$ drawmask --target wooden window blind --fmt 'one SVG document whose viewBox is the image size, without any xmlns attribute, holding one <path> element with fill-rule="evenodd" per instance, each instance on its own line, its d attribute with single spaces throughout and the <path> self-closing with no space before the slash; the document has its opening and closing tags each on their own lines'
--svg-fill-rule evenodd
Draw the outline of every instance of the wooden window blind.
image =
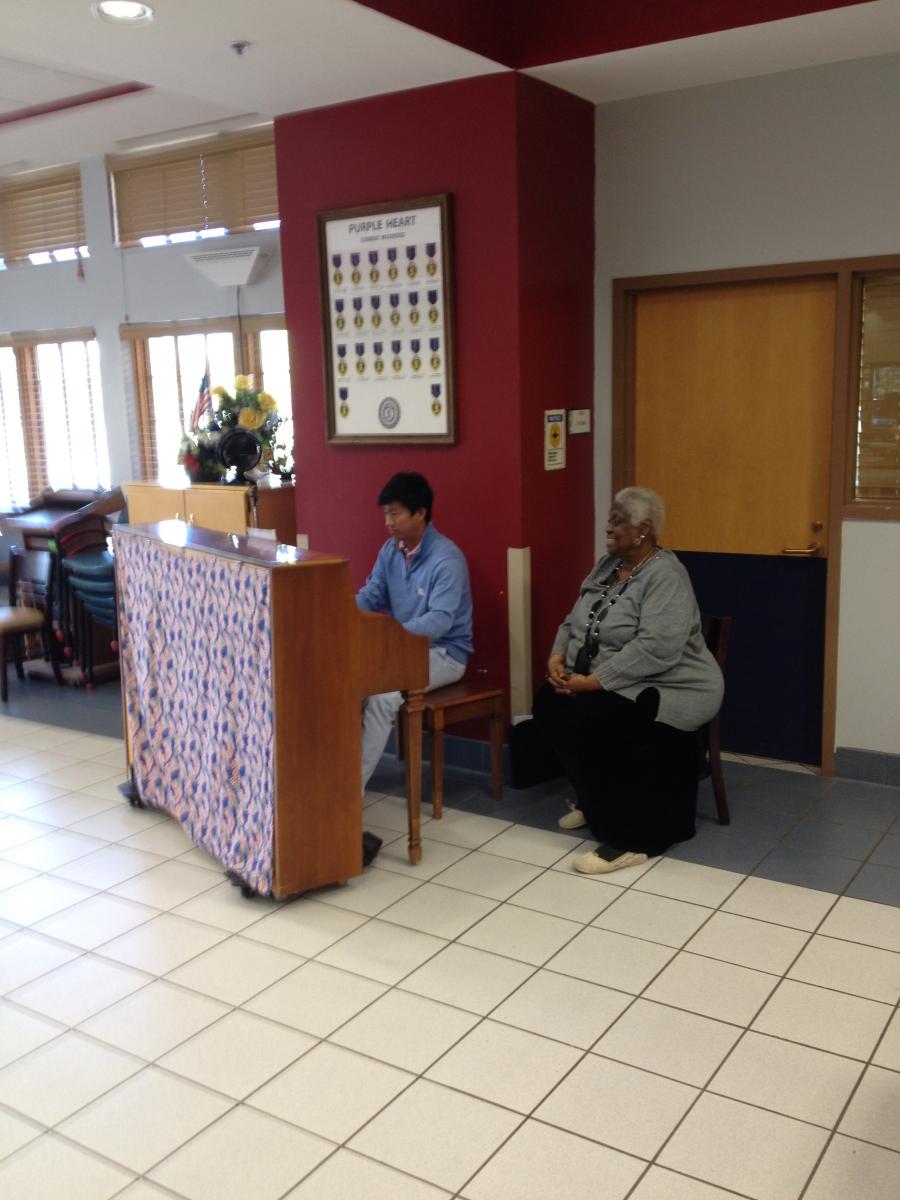
<svg viewBox="0 0 900 1200">
<path fill-rule="evenodd" d="M 0 256 L 8 263 L 24 259 L 34 253 L 79 247 L 84 242 L 84 221 L 79 170 L 75 168 L 36 177 L 27 182 L 0 185 Z"/>
<path fill-rule="evenodd" d="M 9 502 L 15 504 L 24 503 L 44 489 L 110 487 L 110 472 L 100 379 L 98 346 L 92 331 L 79 330 L 58 334 L 15 335 L 0 342 L 0 412 L 9 469 Z"/>
<path fill-rule="evenodd" d="M 112 189 L 117 241 L 120 246 L 136 245 L 144 238 L 223 227 L 232 232 L 247 231 L 256 223 L 278 219 L 278 209 L 273 132 L 219 139 L 166 153 L 111 158 L 106 161 Z"/>
<path fill-rule="evenodd" d="M 856 451 L 855 499 L 862 501 L 900 501 L 900 274 L 865 277 L 862 281 L 862 297 Z"/>
</svg>

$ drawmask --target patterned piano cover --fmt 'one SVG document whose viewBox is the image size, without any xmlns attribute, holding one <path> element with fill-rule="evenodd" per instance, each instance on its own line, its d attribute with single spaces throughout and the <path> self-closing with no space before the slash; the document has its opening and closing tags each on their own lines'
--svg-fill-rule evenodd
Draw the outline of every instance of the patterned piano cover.
<svg viewBox="0 0 900 1200">
<path fill-rule="evenodd" d="M 120 610 L 120 648 L 125 702 L 132 741 L 134 782 L 143 803 L 169 812 L 181 823 L 189 837 L 261 895 L 272 889 L 274 816 L 274 721 L 271 672 L 271 611 L 267 568 L 207 553 L 173 548 L 155 540 L 117 531 L 115 543 Z"/>
</svg>

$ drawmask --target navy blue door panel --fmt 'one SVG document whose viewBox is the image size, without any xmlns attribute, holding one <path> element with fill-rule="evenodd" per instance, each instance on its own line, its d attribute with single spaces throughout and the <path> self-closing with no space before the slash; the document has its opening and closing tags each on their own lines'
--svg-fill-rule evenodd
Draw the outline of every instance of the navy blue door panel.
<svg viewBox="0 0 900 1200">
<path fill-rule="evenodd" d="M 675 551 L 691 577 L 701 611 L 734 618 L 726 668 L 726 694 L 721 716 L 722 745 L 725 750 L 806 763 L 821 763 L 822 699 L 824 660 L 825 598 L 827 559 Z"/>
</svg>

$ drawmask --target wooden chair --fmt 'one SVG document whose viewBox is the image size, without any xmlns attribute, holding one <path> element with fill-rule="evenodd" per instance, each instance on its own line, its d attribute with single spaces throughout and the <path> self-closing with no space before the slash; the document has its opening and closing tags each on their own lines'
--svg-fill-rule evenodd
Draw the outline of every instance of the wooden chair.
<svg viewBox="0 0 900 1200">
<path fill-rule="evenodd" d="M 8 699 L 7 664 L 9 642 L 14 646 L 13 655 L 18 679 L 24 679 L 24 672 L 22 644 L 25 634 L 38 633 L 42 635 L 44 656 L 49 659 L 57 684 L 64 683 L 57 656 L 53 623 L 54 563 L 49 551 L 24 551 L 13 547 L 9 557 L 9 598 L 12 605 L 0 607 L 0 700 L 5 703 Z"/>
<path fill-rule="evenodd" d="M 443 796 L 444 731 L 447 727 L 469 720 L 488 719 L 490 723 L 492 795 L 495 800 L 500 800 L 502 793 L 502 758 L 504 727 L 504 694 L 501 689 L 488 686 L 476 680 L 463 681 L 424 693 L 423 729 L 431 736 L 432 792 L 433 815 L 436 820 L 442 817 Z M 403 758 L 406 729 L 406 707 L 404 704 L 397 725 L 397 752 L 399 758 Z"/>
<path fill-rule="evenodd" d="M 12 643 L 17 676 L 20 680 L 24 679 L 22 643 L 25 634 L 42 632 L 45 626 L 45 615 L 38 609 L 21 605 L 17 606 L 0 606 L 0 700 L 5 704 L 8 700 L 8 682 L 7 675 L 8 643 Z"/>
<path fill-rule="evenodd" d="M 719 714 L 699 730 L 702 757 L 700 778 L 711 778 L 719 823 L 724 826 L 731 822 L 721 764 L 720 729 Z M 701 626 L 707 646 L 724 674 L 732 623 L 732 617 L 726 616 L 701 615 Z"/>
</svg>

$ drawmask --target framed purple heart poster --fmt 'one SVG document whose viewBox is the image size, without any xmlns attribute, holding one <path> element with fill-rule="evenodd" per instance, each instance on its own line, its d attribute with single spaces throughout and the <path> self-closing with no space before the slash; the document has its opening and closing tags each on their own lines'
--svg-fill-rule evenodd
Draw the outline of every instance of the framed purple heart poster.
<svg viewBox="0 0 900 1200">
<path fill-rule="evenodd" d="M 454 320 L 449 195 L 440 195 L 329 211 L 318 214 L 326 393 L 327 441 L 334 443 L 453 443 L 455 439 L 455 406 L 453 338 Z"/>
</svg>

